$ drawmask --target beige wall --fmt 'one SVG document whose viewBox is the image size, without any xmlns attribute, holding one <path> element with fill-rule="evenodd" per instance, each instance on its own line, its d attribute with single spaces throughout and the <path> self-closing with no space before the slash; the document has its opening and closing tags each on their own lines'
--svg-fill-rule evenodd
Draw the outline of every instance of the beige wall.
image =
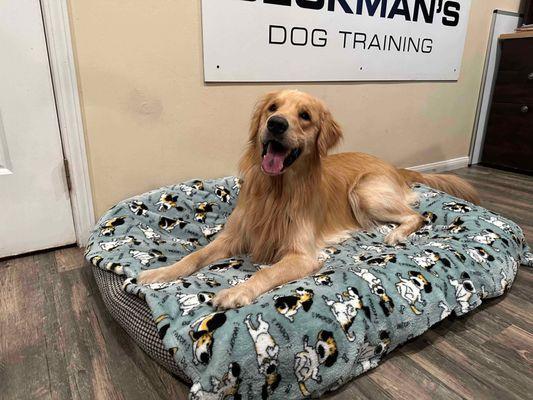
<svg viewBox="0 0 533 400">
<path fill-rule="evenodd" d="M 140 192 L 193 177 L 214 177 L 233 174 L 246 137 L 250 112 L 255 101 L 265 91 L 288 86 L 258 85 L 207 85 L 203 84 L 200 0 L 117 1 L 101 0 L 70 0 L 70 8 L 95 206 L 98 216 L 119 200 Z M 341 150 L 369 152 L 400 166 L 410 166 L 450 159 L 467 155 L 473 124 L 492 12 L 496 8 L 512 11 L 518 10 L 520 0 L 473 0 L 461 75 L 458 83 L 368 83 L 287 85 L 313 93 L 326 101 L 345 130 L 345 140 Z"/>
</svg>

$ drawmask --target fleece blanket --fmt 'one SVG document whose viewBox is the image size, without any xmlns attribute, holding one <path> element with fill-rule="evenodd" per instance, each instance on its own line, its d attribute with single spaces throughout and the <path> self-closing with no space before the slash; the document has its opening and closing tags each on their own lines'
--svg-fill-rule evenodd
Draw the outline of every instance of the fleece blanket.
<svg viewBox="0 0 533 400">
<path fill-rule="evenodd" d="M 253 304 L 239 309 L 222 312 L 213 308 L 210 301 L 219 290 L 241 283 L 258 270 L 270 266 L 254 264 L 246 255 L 218 261 L 190 276 L 168 283 L 139 286 L 134 279 L 140 271 L 170 264 L 211 241 L 221 229 L 236 203 L 241 183 L 237 177 L 208 181 L 196 180 L 155 190 L 121 202 L 104 214 L 92 233 L 86 256 L 95 266 L 128 277 L 123 289 L 145 300 L 150 308 L 162 341 L 184 373 L 192 382 L 190 399 L 294 399 L 315 397 L 339 387 L 356 376 L 376 366 L 385 355 L 404 342 L 419 335 L 452 313 L 459 315 L 467 313 L 479 306 L 484 299 L 501 295 L 511 287 L 520 263 L 533 264 L 521 230 L 515 223 L 490 211 L 424 186 L 414 186 L 420 200 L 416 207 L 428 221 L 422 229 L 409 237 L 406 243 L 392 247 L 384 244 L 383 237 L 395 226 L 386 224 L 371 232 L 354 232 L 349 239 L 323 250 L 324 267 L 315 275 L 281 286 L 259 297 Z"/>
</svg>

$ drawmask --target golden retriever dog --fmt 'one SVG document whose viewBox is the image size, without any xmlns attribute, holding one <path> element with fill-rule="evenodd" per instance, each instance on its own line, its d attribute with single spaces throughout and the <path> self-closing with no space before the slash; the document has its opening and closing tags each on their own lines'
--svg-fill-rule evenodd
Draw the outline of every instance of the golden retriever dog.
<svg viewBox="0 0 533 400">
<path fill-rule="evenodd" d="M 247 305 L 264 293 L 280 285 L 308 276 L 321 268 L 319 253 L 326 246 L 346 237 L 347 232 L 363 229 L 371 229 L 379 223 L 394 223 L 399 225 L 386 236 L 385 242 L 392 245 L 403 241 L 424 224 L 424 218 L 410 207 L 417 197 L 409 186 L 414 182 L 420 182 L 475 203 L 478 199 L 475 189 L 465 181 L 453 175 L 422 174 L 397 168 L 373 156 L 361 153 L 343 153 L 328 156 L 328 151 L 342 139 L 341 129 L 323 102 L 306 93 L 294 90 L 284 90 L 267 94 L 258 102 L 252 118 L 247 148 L 240 161 L 239 167 L 243 182 L 236 207 L 223 229 L 211 243 L 170 266 L 142 272 L 138 278 L 138 283 L 166 282 L 192 274 L 201 268 L 218 260 L 242 254 L 250 254 L 255 263 L 272 264 L 255 273 L 250 279 L 231 288 L 220 291 L 213 300 L 213 304 L 220 309 L 229 309 Z"/>
</svg>

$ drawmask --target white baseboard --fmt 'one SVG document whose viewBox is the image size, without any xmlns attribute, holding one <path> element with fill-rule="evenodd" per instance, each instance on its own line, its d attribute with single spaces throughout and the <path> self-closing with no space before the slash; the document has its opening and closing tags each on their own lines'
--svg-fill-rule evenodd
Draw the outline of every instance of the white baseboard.
<svg viewBox="0 0 533 400">
<path fill-rule="evenodd" d="M 418 166 L 408 167 L 407 169 L 419 172 L 426 173 L 436 173 L 449 171 L 462 168 L 467 167 L 469 163 L 469 157 L 467 156 L 437 162 Z"/>
</svg>

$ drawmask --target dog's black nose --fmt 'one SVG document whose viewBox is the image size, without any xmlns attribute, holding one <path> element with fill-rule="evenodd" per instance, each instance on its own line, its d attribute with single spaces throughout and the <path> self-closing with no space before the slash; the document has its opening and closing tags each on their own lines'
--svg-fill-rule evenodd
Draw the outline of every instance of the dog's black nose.
<svg viewBox="0 0 533 400">
<path fill-rule="evenodd" d="M 273 116 L 268 120 L 267 125 L 267 127 L 270 132 L 274 134 L 282 134 L 288 130 L 289 124 L 288 122 L 285 118 L 277 116 Z"/>
</svg>

